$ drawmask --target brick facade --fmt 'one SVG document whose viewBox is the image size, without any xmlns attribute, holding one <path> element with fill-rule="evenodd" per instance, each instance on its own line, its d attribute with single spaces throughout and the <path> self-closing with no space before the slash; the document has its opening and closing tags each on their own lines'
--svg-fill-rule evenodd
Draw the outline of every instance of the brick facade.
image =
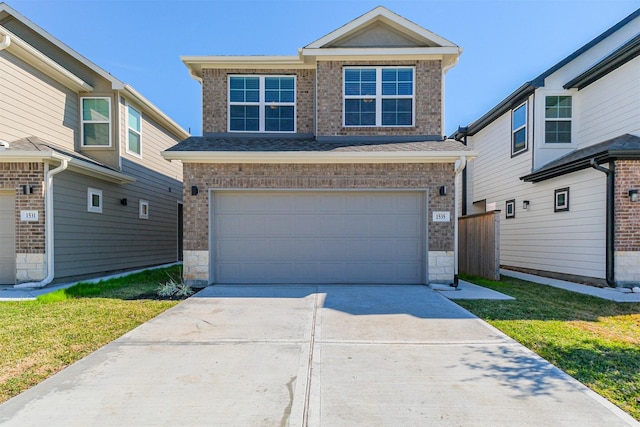
<svg viewBox="0 0 640 427">
<path fill-rule="evenodd" d="M 395 136 L 410 135 L 442 135 L 442 74 L 441 61 L 436 60 L 428 61 L 366 61 L 318 61 L 317 66 L 318 86 L 317 93 L 318 100 L 317 125 L 317 136 L 340 136 L 355 135 L 359 136 L 380 135 L 391 135 Z M 343 127 L 343 85 L 343 67 L 348 66 L 376 66 L 374 65 L 395 66 L 415 66 L 415 127 L 374 128 L 370 127 L 355 128 L 351 127 L 347 128 Z"/>
<path fill-rule="evenodd" d="M 204 164 L 184 163 L 184 251 L 195 251 L 208 250 L 209 204 L 207 189 L 387 189 L 429 189 L 428 211 L 429 251 L 452 251 L 454 246 L 454 220 L 446 223 L 432 223 L 431 211 L 448 211 L 454 213 L 454 192 L 450 190 L 446 196 L 439 196 L 439 186 L 445 186 L 454 189 L 454 164 Z M 194 184 L 200 190 L 197 196 L 191 196 L 191 188 Z"/>
<path fill-rule="evenodd" d="M 31 162 L 33 163 L 0 163 L 0 189 L 15 189 L 15 223 L 16 253 L 29 254 L 41 254 L 45 252 L 45 210 L 43 185 L 44 181 L 44 163 Z M 31 210 L 38 211 L 38 221 L 20 221 L 20 212 L 24 210 Z M 23 186 L 28 184 L 33 188 L 33 192 L 27 195 L 23 194 Z"/>
<path fill-rule="evenodd" d="M 315 70 L 309 69 L 289 70 L 227 69 L 204 69 L 202 78 L 203 108 L 203 133 L 216 133 L 227 132 L 227 118 L 228 76 L 235 74 L 245 75 L 250 74 L 269 75 L 296 75 L 296 127 L 297 133 L 314 133 L 314 102 Z"/>
<path fill-rule="evenodd" d="M 636 160 L 617 160 L 615 164 L 615 225 L 616 229 L 615 234 L 615 251 L 640 251 L 640 202 L 632 202 L 628 195 L 628 190 L 633 189 L 640 190 L 640 161 Z"/>
</svg>

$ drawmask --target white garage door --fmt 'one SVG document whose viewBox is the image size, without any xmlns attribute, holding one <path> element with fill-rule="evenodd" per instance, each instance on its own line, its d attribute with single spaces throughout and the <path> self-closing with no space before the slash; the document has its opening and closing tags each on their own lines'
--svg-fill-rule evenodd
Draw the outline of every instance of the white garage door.
<svg viewBox="0 0 640 427">
<path fill-rule="evenodd" d="M 232 192 L 220 191 L 213 193 L 213 240 L 212 263 L 214 267 L 214 283 L 423 283 L 425 275 L 424 247 L 425 237 L 424 192 L 386 191 L 354 192 L 350 191 L 263 191 Z"/>
</svg>

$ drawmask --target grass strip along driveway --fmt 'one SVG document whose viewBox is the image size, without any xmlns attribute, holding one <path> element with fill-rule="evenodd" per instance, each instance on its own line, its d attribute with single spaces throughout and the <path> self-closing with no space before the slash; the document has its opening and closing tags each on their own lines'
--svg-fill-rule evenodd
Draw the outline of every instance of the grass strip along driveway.
<svg viewBox="0 0 640 427">
<path fill-rule="evenodd" d="M 181 267 L 175 266 L 166 269 L 152 270 L 95 284 L 85 283 L 44 295 L 33 301 L 0 302 L 0 403 L 5 401 L 38 383 L 69 365 L 82 358 L 178 303 L 172 300 L 160 300 L 155 293 L 161 283 L 181 280 Z"/>
<path fill-rule="evenodd" d="M 470 300 L 456 300 L 457 303 L 535 352 L 624 410 L 636 419 L 640 421 L 640 303 L 618 303 L 504 276 L 499 283 L 475 277 L 464 277 L 471 282 L 513 296 L 516 300 L 504 301 Z"/>
</svg>

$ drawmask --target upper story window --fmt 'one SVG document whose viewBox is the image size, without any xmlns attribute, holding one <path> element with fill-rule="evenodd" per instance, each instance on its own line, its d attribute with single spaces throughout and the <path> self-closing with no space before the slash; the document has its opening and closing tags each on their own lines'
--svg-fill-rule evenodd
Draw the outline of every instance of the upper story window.
<svg viewBox="0 0 640 427">
<path fill-rule="evenodd" d="M 344 126 L 414 126 L 414 68 L 410 67 L 346 67 L 344 71 Z"/>
<path fill-rule="evenodd" d="M 142 141 L 141 136 L 141 115 L 139 111 L 129 105 L 128 104 L 127 125 L 128 129 L 127 136 L 127 152 L 141 157 L 141 145 Z"/>
<path fill-rule="evenodd" d="M 545 96 L 545 143 L 571 143 L 571 139 L 572 127 L 571 123 L 572 117 L 572 96 Z"/>
<path fill-rule="evenodd" d="M 527 150 L 527 103 L 525 102 L 512 111 L 512 139 L 511 152 L 512 156 Z"/>
<path fill-rule="evenodd" d="M 81 101 L 82 115 L 81 113 L 82 123 L 81 131 L 82 135 L 82 146 L 88 147 L 93 146 L 107 147 L 111 146 L 111 99 L 107 97 L 82 97 Z"/>
<path fill-rule="evenodd" d="M 258 76 L 252 75 L 250 76 L 229 76 L 229 131 L 254 132 L 295 132 L 295 76 Z"/>
</svg>

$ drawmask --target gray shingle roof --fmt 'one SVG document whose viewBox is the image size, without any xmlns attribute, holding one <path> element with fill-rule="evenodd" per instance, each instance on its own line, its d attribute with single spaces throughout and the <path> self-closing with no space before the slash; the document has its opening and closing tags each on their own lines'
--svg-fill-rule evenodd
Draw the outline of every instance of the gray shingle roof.
<svg viewBox="0 0 640 427">
<path fill-rule="evenodd" d="M 603 163 L 607 161 L 624 158 L 631 159 L 640 159 L 640 137 L 630 134 L 627 134 L 572 152 L 551 162 L 539 169 L 527 175 L 519 178 L 526 182 L 539 182 L 548 179 L 591 167 L 590 164 L 592 158 L 598 163 Z"/>
<path fill-rule="evenodd" d="M 361 138 L 338 138 L 334 140 L 319 141 L 312 137 L 285 137 L 281 138 L 275 137 L 268 137 L 262 138 L 258 137 L 218 136 L 205 136 L 201 137 L 191 137 L 168 149 L 169 152 L 300 152 L 430 152 L 473 151 L 469 148 L 456 140 L 404 142 L 396 141 L 385 142 L 378 138 L 369 141 Z"/>
</svg>

